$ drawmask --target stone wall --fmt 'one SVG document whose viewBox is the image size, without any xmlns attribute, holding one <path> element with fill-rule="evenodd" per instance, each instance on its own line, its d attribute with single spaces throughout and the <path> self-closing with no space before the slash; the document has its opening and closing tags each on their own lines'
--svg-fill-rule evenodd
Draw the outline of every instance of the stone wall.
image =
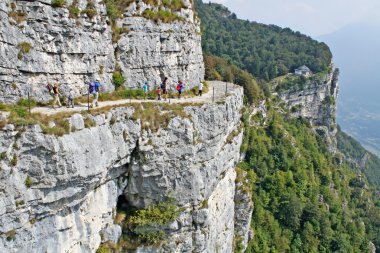
<svg viewBox="0 0 380 253">
<path fill-rule="evenodd" d="M 6 125 L 0 132 L 0 152 L 2 156 L 0 163 L 0 252 L 95 252 L 102 241 L 110 240 L 116 242 L 121 234 L 121 228 L 113 222 L 119 195 L 124 195 L 130 205 L 140 208 L 145 208 L 170 196 L 181 211 L 180 216 L 167 228 L 168 237 L 165 244 L 154 248 L 142 246 L 138 247 L 137 252 L 232 252 L 236 224 L 249 224 L 249 220 L 243 221 L 241 215 L 237 223 L 234 212 L 244 206 L 242 202 L 251 200 L 235 192 L 235 166 L 240 156 L 239 152 L 243 134 L 240 130 L 240 110 L 243 105 L 243 89 L 236 87 L 226 99 L 224 103 L 188 106 L 183 109 L 189 116 L 172 118 L 166 127 L 162 127 L 156 132 L 142 127 L 141 121 L 133 116 L 134 109 L 130 107 L 121 107 L 112 109 L 107 113 L 91 116 L 95 123 L 93 127 L 85 128 L 84 116 L 77 114 L 71 116 L 70 120 L 73 131 L 61 137 L 43 134 L 39 126 L 35 126 L 24 129 L 17 129 L 12 125 Z M 240 232 L 239 237 L 246 238 L 246 234 Z M 239 205 L 235 206 L 235 200 L 239 200 Z M 248 202 L 245 206 L 252 206 Z"/>
<path fill-rule="evenodd" d="M 155 9 L 141 1 L 135 2 L 125 11 L 124 16 L 118 22 L 118 26 L 129 32 L 122 35 L 120 40 L 112 43 L 112 31 L 105 7 L 100 0 L 93 0 L 98 14 L 91 18 L 82 13 L 79 18 L 70 18 L 67 7 L 71 4 L 73 0 L 67 0 L 66 6 L 62 8 L 52 8 L 50 0 L 30 1 L 17 1 L 5 0 L 0 2 L 0 102 L 15 102 L 21 97 L 26 98 L 28 91 L 34 100 L 45 101 L 51 99 L 45 87 L 47 83 L 59 81 L 61 90 L 65 95 L 71 87 L 78 96 L 87 92 L 87 84 L 96 78 L 101 78 L 103 91 L 111 91 L 115 88 L 112 83 L 112 75 L 116 67 L 120 68 L 126 80 L 125 87 L 140 87 L 143 82 L 148 81 L 152 84 L 159 83 L 165 76 L 169 77 L 171 85 L 179 80 L 183 80 L 188 84 L 188 88 L 195 86 L 204 76 L 204 70 L 201 46 L 199 21 L 194 16 L 190 1 L 185 1 L 185 7 L 178 12 L 179 16 L 183 17 L 183 21 L 175 21 L 169 24 L 149 20 L 141 17 L 142 11 L 148 8 Z M 78 6 L 82 12 L 87 6 L 87 0 L 79 0 Z"/>
</svg>

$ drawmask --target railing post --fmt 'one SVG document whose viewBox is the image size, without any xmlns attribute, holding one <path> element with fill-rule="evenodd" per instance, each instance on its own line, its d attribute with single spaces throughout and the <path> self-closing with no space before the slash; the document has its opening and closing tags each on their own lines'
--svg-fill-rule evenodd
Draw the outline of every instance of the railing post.
<svg viewBox="0 0 380 253">
<path fill-rule="evenodd" d="M 88 90 L 88 111 L 90 111 L 90 105 L 89 100 L 90 94 Z"/>
<path fill-rule="evenodd" d="M 226 83 L 225 96 L 227 96 L 228 85 L 227 81 Z"/>
<path fill-rule="evenodd" d="M 215 87 L 213 87 L 213 97 L 212 102 L 216 101 L 215 100 Z"/>
<path fill-rule="evenodd" d="M 31 114 L 31 109 L 30 98 L 30 94 L 28 91 L 28 102 L 29 114 Z"/>
</svg>

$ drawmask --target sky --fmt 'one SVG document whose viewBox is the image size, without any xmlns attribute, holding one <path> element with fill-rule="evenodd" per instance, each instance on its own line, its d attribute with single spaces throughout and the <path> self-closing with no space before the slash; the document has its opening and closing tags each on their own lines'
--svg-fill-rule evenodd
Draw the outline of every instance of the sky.
<svg viewBox="0 0 380 253">
<path fill-rule="evenodd" d="M 211 2 L 216 2 L 225 5 L 241 19 L 247 19 L 267 24 L 274 24 L 283 27 L 287 27 L 314 37 L 326 34 L 332 33 L 350 24 L 357 23 L 368 23 L 380 25 L 380 0 L 211 0 Z M 210 0 L 202 0 L 206 3 Z"/>
</svg>

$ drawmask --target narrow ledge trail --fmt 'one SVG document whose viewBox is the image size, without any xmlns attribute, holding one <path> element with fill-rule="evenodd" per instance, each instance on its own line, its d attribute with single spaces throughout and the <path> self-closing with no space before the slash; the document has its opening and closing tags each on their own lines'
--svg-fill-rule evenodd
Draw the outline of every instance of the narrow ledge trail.
<svg viewBox="0 0 380 253">
<path fill-rule="evenodd" d="M 203 94 L 202 96 L 191 97 L 178 99 L 179 98 L 173 98 L 165 100 L 161 100 L 137 99 L 126 99 L 111 101 L 99 101 L 96 109 L 106 107 L 112 106 L 127 105 L 133 103 L 169 103 L 176 104 L 199 103 L 209 103 L 222 101 L 230 91 L 242 86 L 240 86 L 230 83 L 223 82 L 219 81 L 208 81 L 208 92 Z M 59 108 L 45 107 L 36 107 L 31 110 L 31 113 L 38 113 L 46 115 L 53 115 L 58 113 L 67 112 L 79 112 L 88 110 L 88 105 L 83 103 L 77 105 L 73 108 L 68 108 L 64 106 Z M 92 101 L 92 97 L 90 95 L 90 105 Z M 90 110 L 91 113 L 91 107 Z"/>
</svg>

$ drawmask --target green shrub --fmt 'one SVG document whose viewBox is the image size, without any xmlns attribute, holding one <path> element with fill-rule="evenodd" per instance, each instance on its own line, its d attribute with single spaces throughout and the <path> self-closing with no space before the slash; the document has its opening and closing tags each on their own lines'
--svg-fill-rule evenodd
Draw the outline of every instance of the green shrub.
<svg viewBox="0 0 380 253">
<path fill-rule="evenodd" d="M 157 243 L 164 239 L 165 233 L 161 227 L 173 221 L 178 218 L 179 214 L 178 208 L 170 201 L 166 201 L 168 202 L 163 202 L 145 209 L 136 211 L 135 215 L 132 216 L 128 219 L 127 224 L 128 228 L 135 234 L 141 242 L 148 243 Z"/>
<path fill-rule="evenodd" d="M 115 3 L 116 1 L 111 0 L 107 0 L 105 1 L 106 5 L 107 15 L 112 21 L 114 21 L 122 16 L 122 9 L 119 9 L 119 6 Z"/>
<path fill-rule="evenodd" d="M 29 188 L 33 185 L 33 181 L 32 181 L 31 177 L 27 176 L 25 180 L 25 184 L 27 188 Z"/>
<path fill-rule="evenodd" d="M 117 89 L 121 87 L 125 82 L 126 81 L 124 77 L 122 75 L 120 71 L 115 71 L 113 74 L 113 84 L 115 85 L 115 89 Z"/>
<path fill-rule="evenodd" d="M 37 102 L 36 101 L 32 99 L 28 100 L 28 99 L 21 98 L 17 103 L 18 106 L 23 107 L 29 107 L 29 104 L 32 108 L 33 107 L 37 106 Z"/>
<path fill-rule="evenodd" d="M 5 160 L 7 157 L 7 156 L 6 152 L 2 152 L 1 154 L 0 152 L 0 158 L 1 160 Z"/>
<path fill-rule="evenodd" d="M 97 250 L 96 253 L 112 253 L 111 249 L 109 248 L 107 244 L 101 244 Z"/>
<path fill-rule="evenodd" d="M 29 53 L 32 48 L 32 45 L 30 43 L 26 42 L 22 42 L 18 44 L 18 46 L 20 50 L 20 52 L 24 54 Z"/>
<path fill-rule="evenodd" d="M 27 108 L 19 106 L 15 106 L 14 111 L 17 115 L 18 116 L 22 118 L 25 118 L 29 113 Z"/>
<path fill-rule="evenodd" d="M 51 3 L 52 7 L 56 8 L 57 7 L 63 7 L 66 3 L 66 1 L 64 0 L 52 0 Z"/>
</svg>

